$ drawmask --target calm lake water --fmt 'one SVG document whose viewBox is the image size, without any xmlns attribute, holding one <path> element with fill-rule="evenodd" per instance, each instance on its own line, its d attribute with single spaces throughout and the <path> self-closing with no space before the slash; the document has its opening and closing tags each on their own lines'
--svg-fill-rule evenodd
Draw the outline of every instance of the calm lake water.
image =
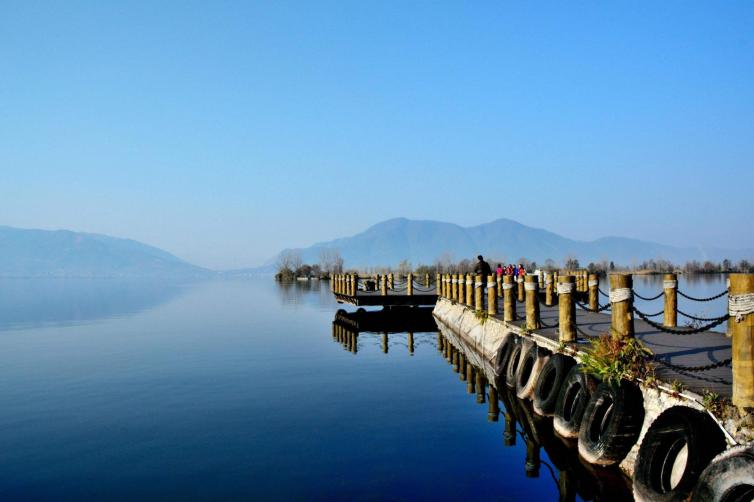
<svg viewBox="0 0 754 502">
<path fill-rule="evenodd" d="M 332 322 L 338 308 L 325 282 L 281 286 L 267 279 L 171 284 L 136 281 L 3 279 L 0 292 L 0 498 L 201 498 L 419 500 L 557 500 L 563 485 L 579 486 L 579 499 L 600 496 L 614 500 L 628 496 L 625 482 L 613 471 L 590 473 L 550 431 L 548 420 L 535 419 L 519 402 L 508 402 L 509 411 L 519 417 L 515 442 L 504 440 L 506 406 L 502 402 L 499 422 L 488 421 L 489 403 L 479 404 L 438 350 L 436 332 L 414 334 L 414 355 L 409 353 L 405 334 L 389 334 L 387 355 L 383 351 L 381 335 L 360 334 L 356 355 L 334 340 Z M 701 297 L 725 288 L 725 277 L 697 282 L 681 279 L 681 288 Z M 660 287 L 660 279 L 637 280 L 637 287 L 648 294 Z M 691 313 L 720 315 L 711 310 L 689 309 Z M 539 442 L 526 441 L 533 426 Z M 542 465 L 531 465 L 537 453 Z"/>
</svg>

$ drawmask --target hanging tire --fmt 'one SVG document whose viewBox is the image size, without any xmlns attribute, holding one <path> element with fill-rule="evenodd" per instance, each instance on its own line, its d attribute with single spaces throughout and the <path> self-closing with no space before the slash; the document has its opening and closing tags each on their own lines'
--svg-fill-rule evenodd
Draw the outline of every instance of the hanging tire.
<svg viewBox="0 0 754 502">
<path fill-rule="evenodd" d="M 551 356 L 540 372 L 533 394 L 533 408 L 535 412 L 541 415 L 553 415 L 561 387 L 568 373 L 575 364 L 574 359 L 563 354 L 558 353 Z"/>
<path fill-rule="evenodd" d="M 635 384 L 623 381 L 619 384 L 602 383 L 593 394 L 585 410 L 580 427 L 578 444 L 579 454 L 588 462 L 600 465 L 612 465 L 621 462 L 638 438 L 644 418 L 643 397 L 641 390 Z"/>
<path fill-rule="evenodd" d="M 519 399 L 528 399 L 532 397 L 537 382 L 542 369 L 549 359 L 550 352 L 540 347 L 533 342 L 530 347 L 522 355 L 516 375 L 516 394 Z"/>
<path fill-rule="evenodd" d="M 754 449 L 750 446 L 738 446 L 730 449 L 717 456 L 707 468 L 701 474 L 691 499 L 694 502 L 740 502 L 754 500 Z"/>
<path fill-rule="evenodd" d="M 521 355 L 522 351 L 522 343 L 517 343 L 510 354 L 508 363 L 506 367 L 505 378 L 505 383 L 508 388 L 515 389 L 516 380 L 516 376 Z"/>
<path fill-rule="evenodd" d="M 702 471 L 716 455 L 725 449 L 725 439 L 718 425 L 706 414 L 686 406 L 677 406 L 664 411 L 651 425 L 644 436 L 637 457 L 633 483 L 635 499 L 642 501 L 679 502 L 686 500 L 690 494 Z"/>
<path fill-rule="evenodd" d="M 512 333 L 509 333 L 498 350 L 495 363 L 495 372 L 497 376 L 504 376 L 512 352 L 515 346 L 519 343 L 518 336 Z"/>
<path fill-rule="evenodd" d="M 555 430 L 561 437 L 574 438 L 578 437 L 583 414 L 590 399 L 597 386 L 597 381 L 592 377 L 582 372 L 581 365 L 575 365 L 566 375 L 561 386 L 555 406 L 553 425 Z"/>
</svg>

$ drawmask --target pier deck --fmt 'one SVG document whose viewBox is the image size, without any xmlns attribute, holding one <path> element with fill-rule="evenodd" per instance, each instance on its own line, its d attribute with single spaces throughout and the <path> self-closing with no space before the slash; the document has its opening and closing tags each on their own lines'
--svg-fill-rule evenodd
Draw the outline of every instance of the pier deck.
<svg viewBox="0 0 754 502">
<path fill-rule="evenodd" d="M 351 295 L 339 293 L 334 293 L 337 302 L 359 306 L 429 306 L 434 305 L 437 301 L 438 296 L 435 288 L 431 288 L 427 291 L 415 291 L 412 295 L 408 295 L 404 292 L 388 291 L 385 296 L 379 291 L 365 291 L 361 290 L 355 295 Z"/>
<path fill-rule="evenodd" d="M 659 331 L 641 319 L 634 318 L 635 336 L 658 357 L 671 364 L 686 366 L 702 366 L 716 363 L 731 357 L 731 339 L 722 333 L 710 331 L 689 335 L 675 335 Z M 701 394 L 704 389 L 728 397 L 732 396 L 732 373 L 730 365 L 694 373 L 677 371 L 655 362 L 655 374 L 658 379 L 670 383 L 676 380 L 692 391 Z M 590 312 L 577 308 L 576 313 L 579 341 L 586 343 L 587 336 L 600 336 L 608 333 L 611 322 L 610 314 Z M 558 306 L 548 307 L 540 304 L 540 318 L 544 324 L 552 326 L 558 323 Z M 532 332 L 558 343 L 558 332 L 556 327 L 541 327 Z M 510 323 L 522 328 L 525 324 L 525 313 L 524 304 L 518 303 L 517 308 L 518 320 Z M 499 314 L 494 317 L 502 321 L 503 315 Z"/>
</svg>

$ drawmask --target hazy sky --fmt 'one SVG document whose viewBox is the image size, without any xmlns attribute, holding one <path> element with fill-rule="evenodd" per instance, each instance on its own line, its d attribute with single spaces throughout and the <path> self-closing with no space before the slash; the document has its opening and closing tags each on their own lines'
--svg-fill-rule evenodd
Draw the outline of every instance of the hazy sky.
<svg viewBox="0 0 754 502">
<path fill-rule="evenodd" d="M 51 229 L 62 228 L 128 237 L 153 244 L 203 266 L 223 268 L 257 265 L 281 249 L 352 234 L 395 215 L 476 225 L 503 216 L 582 240 L 617 234 L 674 244 L 754 247 L 754 2 L 596 2 L 592 3 L 344 1 L 338 2 L 28 2 L 0 2 L 0 224 Z"/>
</svg>

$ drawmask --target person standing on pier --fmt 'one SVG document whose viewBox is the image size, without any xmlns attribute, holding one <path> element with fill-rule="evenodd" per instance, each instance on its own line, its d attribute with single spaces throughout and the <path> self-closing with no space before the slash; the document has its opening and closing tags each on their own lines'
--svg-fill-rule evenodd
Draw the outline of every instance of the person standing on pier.
<svg viewBox="0 0 754 502">
<path fill-rule="evenodd" d="M 504 274 L 504 270 L 502 266 L 502 264 L 498 263 L 496 271 L 497 277 L 502 277 Z"/>
<path fill-rule="evenodd" d="M 474 269 L 474 273 L 478 275 L 482 275 L 485 281 L 486 281 L 488 275 L 491 275 L 492 273 L 490 265 L 484 260 L 482 254 L 477 256 L 478 261 Z"/>
</svg>

